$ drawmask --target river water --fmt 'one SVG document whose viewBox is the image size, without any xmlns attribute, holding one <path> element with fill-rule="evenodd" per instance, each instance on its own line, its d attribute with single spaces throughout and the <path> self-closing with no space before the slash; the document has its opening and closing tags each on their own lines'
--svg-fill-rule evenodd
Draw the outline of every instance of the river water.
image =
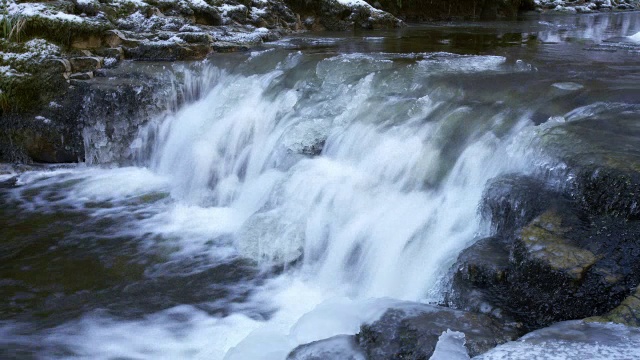
<svg viewBox="0 0 640 360">
<path fill-rule="evenodd" d="M 140 128 L 127 150 L 134 155 L 129 163 L 0 168 L 0 334 L 0 358 L 169 359 L 283 359 L 295 346 L 339 334 L 355 334 L 363 322 L 372 321 L 400 300 L 440 303 L 447 288 L 447 274 L 460 251 L 491 231 L 477 213 L 486 182 L 504 173 L 562 174 L 561 167 L 536 147 L 536 130 L 579 114 L 606 111 L 612 118 L 640 101 L 640 13 L 526 18 L 511 22 L 416 25 L 400 30 L 290 37 L 243 54 L 215 55 L 202 64 L 174 65 L 175 82 L 165 101 L 178 105 Z M 617 345 L 612 336 L 596 338 L 611 350 L 599 358 L 629 358 L 637 347 Z M 544 344 L 535 349 L 524 347 L 508 352 L 508 358 L 545 358 Z M 549 345 L 560 358 L 580 358 L 569 343 Z M 637 333 L 625 330 L 625 339 L 638 342 Z M 558 174 L 550 179 L 561 186 L 565 180 Z"/>
</svg>

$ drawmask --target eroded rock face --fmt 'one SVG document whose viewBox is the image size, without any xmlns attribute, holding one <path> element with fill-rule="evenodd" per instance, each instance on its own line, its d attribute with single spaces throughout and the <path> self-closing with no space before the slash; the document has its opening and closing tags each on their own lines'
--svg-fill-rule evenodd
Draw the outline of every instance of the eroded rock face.
<svg viewBox="0 0 640 360">
<path fill-rule="evenodd" d="M 640 286 L 636 290 L 636 291 L 623 300 L 621 304 L 609 312 L 601 316 L 587 318 L 586 321 L 591 322 L 611 322 L 636 327 L 640 327 Z"/>
<path fill-rule="evenodd" d="M 389 309 L 379 320 L 362 326 L 360 331 L 356 336 L 357 342 L 360 347 L 365 352 L 367 359 L 375 360 L 398 359 L 429 359 L 433 353 L 440 336 L 448 330 L 461 332 L 465 334 L 465 346 L 470 356 L 479 355 L 504 342 L 515 339 L 521 332 L 514 326 L 495 319 L 486 315 L 461 311 L 436 306 L 417 304 L 406 307 Z"/>
<path fill-rule="evenodd" d="M 640 245 L 636 240 L 640 234 L 640 223 L 613 216 L 604 216 L 598 212 L 589 212 L 577 201 L 573 201 L 565 195 L 548 190 L 541 192 L 538 184 L 529 189 L 524 186 L 511 188 L 510 201 L 486 200 L 494 206 L 501 203 L 505 210 L 493 213 L 508 214 L 513 212 L 512 204 L 524 204 L 532 201 L 531 193 L 539 193 L 539 200 L 526 207 L 534 213 L 504 222 L 498 218 L 495 228 L 499 230 L 495 236 L 478 241 L 460 255 L 454 269 L 452 305 L 463 309 L 482 312 L 522 322 L 526 328 L 535 329 L 558 321 L 582 318 L 606 313 L 618 305 L 640 281 L 640 268 L 633 259 L 640 253 Z M 536 216 L 524 226 L 517 225 L 532 216 Z M 523 179 L 523 185 L 529 180 Z"/>
<path fill-rule="evenodd" d="M 402 18 L 413 21 L 464 19 L 482 19 L 511 18 L 515 17 L 520 9 L 526 9 L 532 7 L 528 1 L 518 0 L 482 0 L 478 1 L 470 0 L 454 1 L 456 2 L 446 1 L 427 2 L 416 0 L 405 0 L 401 1 L 393 0 L 367 0 L 373 5 L 378 6 L 382 9 Z"/>
</svg>

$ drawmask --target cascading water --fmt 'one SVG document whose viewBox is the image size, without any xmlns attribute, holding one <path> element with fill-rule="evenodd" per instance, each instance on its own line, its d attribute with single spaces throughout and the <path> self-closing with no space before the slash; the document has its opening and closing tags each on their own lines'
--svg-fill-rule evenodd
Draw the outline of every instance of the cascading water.
<svg viewBox="0 0 640 360">
<path fill-rule="evenodd" d="M 514 73 L 531 70 L 519 63 L 508 64 L 505 58 L 488 56 L 363 54 L 328 56 L 268 51 L 255 54 L 237 69 L 209 68 L 196 88 L 210 87 L 201 96 L 174 113 L 159 119 L 141 131 L 142 150 L 139 161 L 167 181 L 173 202 L 169 213 L 159 213 L 150 219 L 151 224 L 172 222 L 179 247 L 193 247 L 191 228 L 193 221 L 205 223 L 207 251 L 217 257 L 221 247 L 232 245 L 234 255 L 251 259 L 265 266 L 296 262 L 262 288 L 255 289 L 246 307 L 266 307 L 276 311 L 265 322 L 246 319 L 252 326 L 233 324 L 241 333 L 258 328 L 239 345 L 229 341 L 215 353 L 222 354 L 236 344 L 226 358 L 282 358 L 298 343 L 322 339 L 335 333 L 354 332 L 362 321 L 383 310 L 388 300 L 374 307 L 376 297 L 418 301 L 441 301 L 440 283 L 459 252 L 484 232 L 476 212 L 486 182 L 502 172 L 521 170 L 519 155 L 509 148 L 515 135 L 530 123 L 526 111 L 514 110 L 503 104 L 470 105 L 461 90 L 449 87 L 445 77 Z M 300 322 L 298 318 L 323 302 L 331 309 L 345 309 L 354 314 L 347 321 L 334 314 L 327 329 L 315 329 L 313 312 Z M 262 62 L 275 63 L 274 69 L 251 74 L 245 71 Z"/>
<path fill-rule="evenodd" d="M 553 164 L 537 150 L 536 131 L 576 116 L 572 109 L 590 109 L 583 98 L 566 96 L 583 88 L 580 79 L 568 79 L 551 72 L 552 81 L 539 77 L 526 56 L 457 55 L 443 52 L 418 53 L 290 51 L 286 41 L 267 50 L 206 63 L 192 70 L 180 70 L 165 112 L 140 129 L 135 140 L 104 149 L 137 152 L 135 166 L 115 168 L 78 167 L 0 175 L 1 205 L 15 212 L 17 229 L 24 214 L 41 213 L 45 226 L 51 217 L 66 228 L 62 239 L 56 231 L 24 240 L 45 248 L 46 257 L 21 264 L 24 274 L 10 286 L 36 283 L 28 272 L 50 262 L 53 286 L 21 291 L 38 293 L 35 299 L 15 297 L 9 310 L 20 314 L 22 302 L 33 301 L 34 314 L 0 324 L 0 348 L 24 349 L 44 358 L 117 358 L 282 359 L 298 345 L 338 335 L 357 333 L 361 324 L 378 318 L 388 307 L 402 300 L 439 303 L 446 292 L 447 273 L 460 251 L 491 231 L 477 213 L 487 181 L 504 173 L 546 173 L 562 177 L 562 164 Z M 118 158 L 117 154 L 100 154 L 100 147 L 92 147 L 92 159 Z M 39 314 L 51 314 L 42 328 L 32 325 Z M 79 271 L 63 259 L 81 259 L 84 267 Z M 451 342 L 461 342 L 454 331 L 450 333 Z M 636 32 L 635 22 L 624 29 Z M 7 179 L 16 179 L 13 185 L 3 185 Z"/>
</svg>

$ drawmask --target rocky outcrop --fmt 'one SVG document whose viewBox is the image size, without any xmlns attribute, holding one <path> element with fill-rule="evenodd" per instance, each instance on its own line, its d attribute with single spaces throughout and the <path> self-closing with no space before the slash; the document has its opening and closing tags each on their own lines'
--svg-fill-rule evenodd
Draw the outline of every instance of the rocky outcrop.
<svg viewBox="0 0 640 360">
<path fill-rule="evenodd" d="M 582 318 L 605 313 L 619 304 L 640 279 L 640 267 L 633 260 L 640 252 L 640 246 L 635 239 L 640 235 L 640 224 L 615 217 L 595 215 L 584 211 L 578 204 L 555 192 L 555 201 L 547 203 L 548 208 L 524 225 L 510 230 L 505 226 L 496 225 L 501 231 L 493 237 L 481 240 L 463 252 L 459 257 L 455 269 L 452 304 L 463 309 L 490 313 L 497 316 L 520 321 L 529 329 L 539 328 L 557 321 Z M 553 198 L 552 193 L 547 192 L 541 199 Z M 530 194 L 539 191 L 535 188 L 529 190 Z"/>
<path fill-rule="evenodd" d="M 589 318 L 585 321 L 594 322 L 611 322 L 636 327 L 640 327 L 640 286 L 636 290 L 636 291 L 623 300 L 621 304 L 609 312 L 603 315 Z"/>
<path fill-rule="evenodd" d="M 429 359 L 436 347 L 439 337 L 448 330 L 465 333 L 465 346 L 470 356 L 479 355 L 500 344 L 514 339 L 520 334 L 519 329 L 511 325 L 482 314 L 472 313 L 428 305 L 414 304 L 410 306 L 389 309 L 380 319 L 370 324 L 362 325 L 360 332 L 356 336 L 357 343 L 369 359 L 373 360 L 394 359 Z"/>
<path fill-rule="evenodd" d="M 387 12 L 379 9 L 362 0 L 322 0 L 318 1 L 298 0 L 286 0 L 292 9 L 301 15 L 302 25 L 313 30 L 326 30 L 339 31 L 350 30 L 355 28 L 374 29 L 399 27 L 404 24 L 394 16 Z"/>
<path fill-rule="evenodd" d="M 418 0 L 367 0 L 367 2 L 379 9 L 386 11 L 404 20 L 411 21 L 482 19 L 515 18 L 519 13 L 528 11 L 570 13 L 585 13 L 607 11 L 622 11 L 639 9 L 640 3 L 636 0 L 596 0 L 576 1 L 554 0 L 468 0 L 446 1 L 426 2 Z"/>
<path fill-rule="evenodd" d="M 491 222 L 495 235 L 477 242 L 460 255 L 454 269 L 452 305 L 467 310 L 483 312 L 522 322 L 526 328 L 535 329 L 558 321 L 597 316 L 601 319 L 617 319 L 624 323 L 634 324 L 636 299 L 630 291 L 640 284 L 640 266 L 635 259 L 640 255 L 640 225 L 637 206 L 640 183 L 637 116 L 639 110 L 633 105 L 617 104 L 616 118 L 608 117 L 603 103 L 577 109 L 566 115 L 567 122 L 541 125 L 537 135 L 541 151 L 553 161 L 562 165 L 551 167 L 562 170 L 558 173 L 550 172 L 544 177 L 507 176 L 493 181 L 486 190 L 483 213 Z M 557 178 L 571 179 L 559 188 Z"/>
<path fill-rule="evenodd" d="M 411 21 L 418 21 L 466 19 L 481 19 L 514 18 L 520 10 L 528 10 L 533 8 L 530 0 L 467 0 L 426 2 L 417 0 L 368 0 L 369 3 L 404 19 Z"/>
<path fill-rule="evenodd" d="M 216 52 L 244 51 L 263 42 L 275 40 L 290 32 L 311 29 L 345 30 L 357 28 L 385 28 L 401 26 L 401 22 L 392 15 L 372 7 L 363 1 L 324 0 L 317 2 L 270 0 L 208 0 L 111 2 L 63 0 L 54 2 L 24 2 L 9 0 L 5 4 L 8 16 L 23 21 L 22 29 L 9 39 L 0 39 L 0 110 L 0 129 L 0 161 L 21 162 L 68 162 L 83 161 L 84 155 L 81 146 L 85 126 L 95 133 L 95 124 L 85 124 L 82 119 L 91 119 L 79 113 L 79 106 L 87 96 L 106 107 L 104 113 L 128 114 L 122 118 L 131 120 L 140 110 L 129 110 L 124 96 L 129 80 L 119 81 L 112 94 L 102 93 L 107 87 L 93 79 L 106 76 L 102 69 L 115 67 L 124 60 L 149 61 L 178 61 L 201 60 Z M 123 100 L 124 109 L 115 111 L 112 104 L 99 101 L 103 97 Z M 92 81 L 91 86 L 97 85 L 95 91 L 86 91 L 82 81 Z M 319 152 L 323 145 L 317 144 L 302 152 Z M 97 158 L 89 147 L 87 157 L 91 159 Z M 135 120 L 130 127 L 140 126 L 141 121 Z M 121 133 L 105 129 L 107 135 Z M 304 21 L 292 8 L 304 14 Z M 57 114 L 58 108 L 64 108 L 63 114 Z M 140 83 L 136 87 L 147 88 L 146 84 Z M 140 100 L 138 91 L 133 97 L 127 96 Z M 88 104 L 94 110 L 97 104 Z M 103 146 L 98 142 L 93 147 Z"/>
<path fill-rule="evenodd" d="M 484 353 L 500 344 L 516 339 L 522 332 L 515 324 L 502 321 L 486 315 L 461 311 L 439 306 L 408 302 L 396 304 L 385 312 L 378 320 L 362 325 L 357 335 L 341 335 L 299 346 L 288 355 L 287 360 L 346 359 L 352 360 L 429 359 L 437 349 L 438 344 L 445 338 L 455 338 L 460 348 L 455 351 L 472 357 Z M 447 349 L 440 354 L 446 357 Z"/>
</svg>

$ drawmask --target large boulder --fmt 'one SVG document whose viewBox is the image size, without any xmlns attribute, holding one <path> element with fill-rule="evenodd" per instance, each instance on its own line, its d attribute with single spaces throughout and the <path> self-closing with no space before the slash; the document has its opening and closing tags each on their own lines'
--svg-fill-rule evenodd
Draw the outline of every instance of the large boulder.
<svg viewBox="0 0 640 360">
<path fill-rule="evenodd" d="M 378 320 L 370 324 L 362 325 L 360 331 L 356 336 L 357 343 L 368 359 L 374 360 L 399 359 L 429 359 L 434 352 L 441 335 L 449 330 L 464 333 L 465 337 L 464 345 L 469 355 L 474 356 L 481 354 L 502 343 L 515 339 L 520 333 L 520 329 L 511 324 L 500 321 L 486 315 L 461 311 L 437 306 L 421 304 L 412 304 L 407 306 L 395 307 L 389 310 Z"/>
<path fill-rule="evenodd" d="M 533 218 L 524 226 L 509 227 L 500 225 L 495 227 L 502 230 L 492 237 L 481 240 L 461 253 L 454 268 L 452 305 L 468 310 L 486 312 L 520 321 L 529 329 L 539 328 L 558 321 L 582 318 L 606 313 L 620 303 L 638 283 L 640 279 L 640 266 L 633 260 L 640 252 L 640 244 L 636 240 L 640 234 L 640 224 L 615 217 L 588 214 L 577 204 L 556 193 L 554 201 L 546 203 L 548 208 Z M 542 192 L 539 199 L 549 199 L 553 197 L 549 192 Z M 535 211 L 539 203 L 528 208 Z M 517 198 L 517 193 L 512 193 L 510 197 Z M 526 193 L 521 203 L 526 203 Z"/>
<path fill-rule="evenodd" d="M 620 305 L 606 314 L 586 319 L 586 321 L 595 322 L 610 322 L 627 325 L 628 326 L 640 327 L 640 287 L 638 287 L 635 292 L 622 301 Z"/>
</svg>

